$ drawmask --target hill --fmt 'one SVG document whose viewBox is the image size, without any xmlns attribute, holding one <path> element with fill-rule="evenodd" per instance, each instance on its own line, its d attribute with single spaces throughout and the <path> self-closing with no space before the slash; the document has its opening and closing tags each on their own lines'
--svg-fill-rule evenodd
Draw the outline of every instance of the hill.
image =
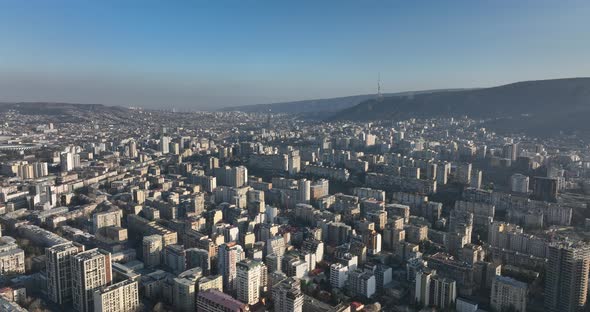
<svg viewBox="0 0 590 312">
<path fill-rule="evenodd" d="M 358 95 L 343 97 L 320 99 L 305 100 L 299 101 L 264 104 L 260 104 L 239 106 L 222 108 L 220 111 L 230 111 L 255 112 L 264 113 L 270 110 L 274 113 L 306 114 L 329 113 L 335 113 L 363 102 L 376 97 L 376 94 L 368 94 L 364 95 Z M 434 92 L 438 90 L 429 91 L 389 93 L 383 95 L 389 97 L 402 96 L 407 96 L 411 94 Z"/>
<path fill-rule="evenodd" d="M 49 119 L 54 122 L 86 122 L 94 120 L 97 118 L 103 118 L 115 122 L 123 122 L 130 117 L 129 109 L 117 106 L 108 106 L 100 104 L 82 104 L 64 103 L 42 102 L 22 102 L 14 103 L 0 102 L 0 113 L 12 110 L 25 115 L 38 115 Z"/>
<path fill-rule="evenodd" d="M 429 117 L 462 116 L 466 115 L 474 118 L 497 119 L 489 124 L 507 127 L 511 130 L 529 130 L 533 128 L 548 128 L 554 131 L 559 130 L 573 131 L 580 130 L 590 130 L 590 124 L 586 122 L 579 124 L 578 122 L 590 116 L 590 78 L 570 78 L 521 82 L 495 87 L 478 89 L 431 92 L 402 97 L 386 97 L 380 100 L 374 99 L 367 100 L 355 106 L 345 109 L 329 118 L 331 120 L 355 120 L 360 121 L 397 119 L 413 117 Z"/>
<path fill-rule="evenodd" d="M 108 106 L 100 104 L 82 104 L 64 103 L 42 102 L 5 102 L 0 104 L 0 112 L 11 110 L 15 110 L 22 114 L 35 115 L 70 115 L 89 112 L 110 112 L 114 113 L 127 111 L 126 108 L 115 106 Z"/>
</svg>

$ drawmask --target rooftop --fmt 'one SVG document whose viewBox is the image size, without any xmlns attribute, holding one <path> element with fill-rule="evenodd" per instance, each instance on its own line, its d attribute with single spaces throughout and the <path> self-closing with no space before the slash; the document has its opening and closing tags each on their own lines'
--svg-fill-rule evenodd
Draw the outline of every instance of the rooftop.
<svg viewBox="0 0 590 312">
<path fill-rule="evenodd" d="M 216 303 L 228 308 L 228 309 L 236 311 L 241 311 L 247 309 L 247 305 L 235 299 L 229 295 L 224 293 L 217 290 L 209 289 L 211 290 L 207 290 L 199 292 L 197 296 Z"/>
</svg>

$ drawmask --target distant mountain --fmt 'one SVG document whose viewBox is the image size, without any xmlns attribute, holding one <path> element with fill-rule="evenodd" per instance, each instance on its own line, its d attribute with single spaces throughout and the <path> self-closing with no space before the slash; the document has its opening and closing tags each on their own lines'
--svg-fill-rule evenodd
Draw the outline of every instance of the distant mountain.
<svg viewBox="0 0 590 312">
<path fill-rule="evenodd" d="M 100 104 L 82 104 L 64 103 L 42 102 L 0 102 L 0 112 L 11 110 L 15 110 L 22 114 L 35 115 L 70 115 L 91 112 L 110 112 L 114 113 L 119 112 L 124 112 L 129 109 L 116 106 L 108 106 Z"/>
<path fill-rule="evenodd" d="M 263 112 L 269 112 L 269 110 L 275 113 L 307 114 L 324 113 L 334 113 L 356 105 L 367 100 L 376 98 L 376 94 L 368 94 L 366 95 L 360 95 L 332 98 L 307 100 L 288 102 L 248 105 L 222 108 L 220 111 Z M 388 97 L 401 96 L 406 96 L 414 94 L 433 92 L 440 90 L 410 92 L 390 93 L 384 94 L 382 95 Z"/>
<path fill-rule="evenodd" d="M 590 130 L 590 125 L 585 118 L 590 116 L 590 78 L 570 78 L 562 79 L 531 81 L 520 82 L 496 87 L 478 89 L 443 91 L 418 94 L 411 96 L 386 97 L 380 100 L 370 99 L 331 116 L 329 120 L 383 120 L 413 117 L 467 116 L 486 119 L 490 118 L 501 119 L 490 124 L 502 125 L 513 130 L 529 130 L 533 128 L 554 130 Z M 584 124 L 574 124 L 570 121 L 580 122 L 585 119 Z"/>
<path fill-rule="evenodd" d="M 100 104 L 82 104 L 62 103 L 40 102 L 0 103 L 0 113 L 13 110 L 25 115 L 41 115 L 49 121 L 57 123 L 66 122 L 90 122 L 99 119 L 108 120 L 114 124 L 121 123 L 123 124 L 132 121 L 131 117 L 130 110 L 126 108 L 115 106 L 108 106 Z"/>
</svg>

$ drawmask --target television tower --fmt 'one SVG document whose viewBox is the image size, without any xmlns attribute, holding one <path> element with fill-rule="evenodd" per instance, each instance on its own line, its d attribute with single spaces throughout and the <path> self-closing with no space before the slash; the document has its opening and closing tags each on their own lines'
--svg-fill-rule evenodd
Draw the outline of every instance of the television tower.
<svg viewBox="0 0 590 312">
<path fill-rule="evenodd" d="M 381 82 L 380 73 L 378 73 L 377 90 L 377 100 L 381 101 L 383 97 L 381 91 Z"/>
</svg>

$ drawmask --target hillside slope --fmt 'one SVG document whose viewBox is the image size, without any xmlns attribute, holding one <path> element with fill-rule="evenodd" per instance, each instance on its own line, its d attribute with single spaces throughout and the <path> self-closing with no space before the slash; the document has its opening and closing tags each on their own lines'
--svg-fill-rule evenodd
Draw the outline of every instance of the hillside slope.
<svg viewBox="0 0 590 312">
<path fill-rule="evenodd" d="M 501 86 L 481 89 L 434 92 L 415 95 L 411 97 L 386 97 L 381 100 L 371 99 L 337 113 L 328 118 L 332 120 L 354 120 L 359 121 L 400 119 L 412 117 L 429 117 L 462 116 L 466 115 L 474 118 L 491 119 L 499 119 L 489 123 L 496 127 L 503 127 L 509 130 L 515 130 L 554 131 L 558 130 L 573 131 L 581 130 L 586 131 L 590 130 L 590 123 L 582 121 L 590 117 L 590 78 L 571 78 L 520 82 Z"/>
<path fill-rule="evenodd" d="M 317 99 L 297 101 L 266 104 L 249 105 L 223 108 L 219 110 L 221 111 L 261 112 L 262 113 L 271 111 L 275 113 L 306 114 L 311 113 L 334 113 L 353 106 L 368 100 L 376 98 L 376 94 L 368 94 L 364 95 L 360 95 L 322 99 Z M 406 96 L 414 94 L 418 94 L 439 91 L 437 90 L 427 90 L 425 91 L 391 93 L 383 94 L 387 97 Z"/>
</svg>

